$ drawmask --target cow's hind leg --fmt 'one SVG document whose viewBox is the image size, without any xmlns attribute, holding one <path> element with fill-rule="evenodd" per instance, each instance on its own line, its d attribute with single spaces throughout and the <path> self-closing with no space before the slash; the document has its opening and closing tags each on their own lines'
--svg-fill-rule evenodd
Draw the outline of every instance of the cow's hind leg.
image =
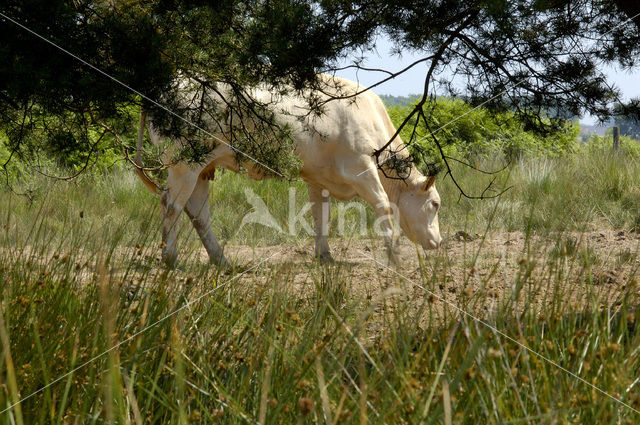
<svg viewBox="0 0 640 425">
<path fill-rule="evenodd" d="M 327 238 L 328 234 L 328 226 L 330 211 L 330 200 L 328 192 L 315 185 L 308 184 L 309 197 L 312 207 L 312 213 L 314 221 L 316 235 L 315 238 L 315 256 L 322 261 L 333 262 Z"/>
<path fill-rule="evenodd" d="M 177 237 L 177 225 L 180 214 L 193 193 L 195 187 L 199 176 L 185 166 L 177 166 L 168 169 L 167 185 L 161 199 L 164 213 L 162 227 L 162 237 L 163 245 L 162 258 L 165 263 L 170 266 L 174 266 L 177 259 L 176 239 Z"/>
<path fill-rule="evenodd" d="M 209 198 L 209 180 L 200 176 L 197 180 L 194 190 L 185 207 L 185 211 L 191 220 L 209 256 L 211 262 L 221 267 L 229 267 L 229 264 L 224 255 L 223 251 L 216 238 L 212 230 L 210 221 Z"/>
</svg>

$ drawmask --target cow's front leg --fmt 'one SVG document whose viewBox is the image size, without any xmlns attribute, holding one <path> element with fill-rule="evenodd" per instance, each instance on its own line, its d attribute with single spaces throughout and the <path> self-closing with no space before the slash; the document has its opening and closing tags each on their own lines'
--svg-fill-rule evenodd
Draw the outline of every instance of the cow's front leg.
<svg viewBox="0 0 640 425">
<path fill-rule="evenodd" d="M 397 247 L 398 237 L 392 220 L 396 206 L 390 202 L 389 198 L 382 185 L 378 177 L 377 169 L 375 169 L 360 174 L 369 177 L 353 183 L 359 196 L 373 207 L 378 218 L 376 221 L 376 231 L 382 233 L 389 261 L 395 265 L 399 265 Z"/>
<path fill-rule="evenodd" d="M 397 245 L 398 247 L 398 235 L 395 230 L 395 227 L 392 220 L 395 206 L 388 201 L 388 199 L 380 199 L 374 208 L 378 218 L 374 226 L 374 230 L 381 232 L 383 237 L 384 242 L 389 260 L 389 262 L 395 265 L 399 265 Z"/>
<path fill-rule="evenodd" d="M 330 198 L 327 190 L 314 185 L 308 184 L 308 189 L 315 229 L 315 256 L 322 261 L 333 262 L 328 242 L 328 225 L 330 213 Z"/>
<path fill-rule="evenodd" d="M 177 224 L 181 213 L 192 194 L 198 178 L 197 174 L 186 169 L 186 165 L 168 169 L 167 185 L 165 190 L 162 195 L 161 201 L 163 209 L 162 238 L 163 245 L 162 258 L 165 263 L 170 266 L 174 266 L 177 259 L 177 250 L 176 246 L 177 232 Z"/>
<path fill-rule="evenodd" d="M 209 182 L 206 178 L 199 177 L 192 194 L 186 205 L 185 210 L 198 234 L 209 256 L 210 262 L 224 268 L 230 267 L 229 263 L 223 254 L 223 250 L 219 244 L 212 230 L 210 221 L 209 198 Z"/>
</svg>

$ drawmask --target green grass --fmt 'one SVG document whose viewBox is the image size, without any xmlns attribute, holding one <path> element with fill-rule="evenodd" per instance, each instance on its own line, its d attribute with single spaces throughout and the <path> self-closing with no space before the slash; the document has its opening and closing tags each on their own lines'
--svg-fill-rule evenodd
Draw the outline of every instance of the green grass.
<svg viewBox="0 0 640 425">
<path fill-rule="evenodd" d="M 634 157 L 619 156 L 604 152 L 582 153 L 555 159 L 532 159 L 520 161 L 497 176 L 496 188 L 511 187 L 500 199 L 497 213 L 491 222 L 492 228 L 510 231 L 529 229 L 537 233 L 568 230 L 575 231 L 598 228 L 635 229 L 640 221 L 640 162 Z M 447 230 L 447 223 L 467 223 L 474 230 L 485 229 L 493 207 L 493 202 L 477 202 L 462 198 L 458 203 L 459 193 L 446 178 L 438 187 L 444 206 L 440 219 Z M 493 176 L 479 176 L 477 172 L 459 166 L 454 170 L 469 194 L 480 195 Z M 499 169 L 499 166 L 480 164 L 483 169 Z"/>
<path fill-rule="evenodd" d="M 604 284 L 594 265 L 600 261 L 591 249 L 578 247 L 576 232 L 600 228 L 633 230 L 640 220 L 640 166 L 630 157 L 584 154 L 561 160 L 532 160 L 515 164 L 499 179 L 513 187 L 499 200 L 475 201 L 460 199 L 448 179 L 437 183 L 444 203 L 440 219 L 445 236 L 464 229 L 468 232 L 523 231 L 527 239 L 511 282 L 512 292 L 496 296 L 486 286 L 494 277 L 473 274 L 478 258 L 471 254 L 463 282 L 454 282 L 462 293 L 455 301 L 460 308 L 478 315 L 485 323 L 476 322 L 440 299 L 452 300 L 446 251 L 428 256 L 409 282 L 392 270 L 372 264 L 376 278 L 363 283 L 349 264 L 273 263 L 266 257 L 246 274 L 222 274 L 199 259 L 200 244 L 187 222 L 181 227 L 179 268 L 168 271 L 157 262 L 160 240 L 158 203 L 130 173 L 83 177 L 71 184 L 37 178 L 32 201 L 3 189 L 0 207 L 0 290 L 2 357 L 0 364 L 0 410 L 38 391 L 19 405 L 0 414 L 1 424 L 204 423 L 326 424 L 325 411 L 338 424 L 522 423 L 637 424 L 640 415 L 558 368 L 563 368 L 639 410 L 640 337 L 636 331 L 638 292 L 634 268 L 611 299 L 603 293 Z M 230 173 L 220 173 L 212 189 L 212 220 L 216 233 L 230 244 L 263 245 L 309 244 L 306 235 L 282 235 L 253 225 L 235 230 L 249 207 L 242 193 L 247 186 L 262 196 L 278 221 L 285 224 L 290 184 L 274 181 L 256 183 Z M 458 175 L 468 192 L 481 193 L 485 182 L 472 172 L 460 169 Z M 636 251 L 625 250 L 613 258 L 619 264 L 636 264 Z M 306 200 L 306 188 L 296 181 L 299 204 Z M 522 347 L 526 346 L 557 364 L 552 364 Z M 375 221 L 369 208 L 368 222 Z"/>
</svg>

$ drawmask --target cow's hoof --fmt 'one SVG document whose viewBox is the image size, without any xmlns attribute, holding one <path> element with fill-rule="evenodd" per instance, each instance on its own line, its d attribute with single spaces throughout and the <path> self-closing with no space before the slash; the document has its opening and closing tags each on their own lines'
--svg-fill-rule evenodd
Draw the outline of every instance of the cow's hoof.
<svg viewBox="0 0 640 425">
<path fill-rule="evenodd" d="M 224 275 L 243 274 L 251 273 L 256 269 L 256 265 L 251 262 L 241 264 L 230 264 L 226 267 L 221 267 L 221 270 Z"/>
<path fill-rule="evenodd" d="M 168 252 L 163 252 L 162 256 L 162 260 L 166 267 L 169 268 L 174 268 L 177 264 L 177 252 L 172 252 L 174 253 Z"/>
<path fill-rule="evenodd" d="M 232 267 L 231 263 L 227 259 L 222 249 L 218 247 L 217 249 L 207 250 L 208 255 L 209 259 L 209 263 L 218 267 L 221 269 L 227 269 Z"/>
<path fill-rule="evenodd" d="M 320 263 L 327 264 L 331 264 L 335 263 L 335 261 L 332 256 L 330 252 L 326 252 L 315 256 Z"/>
<path fill-rule="evenodd" d="M 234 265 L 232 264 L 223 256 L 224 257 L 218 257 L 210 258 L 210 264 L 212 264 L 216 266 L 221 270 L 226 272 L 227 271 L 231 271 L 235 269 Z"/>
<path fill-rule="evenodd" d="M 398 267 L 400 266 L 399 255 L 397 251 L 393 249 L 388 249 L 390 250 L 387 250 L 388 261 L 388 265 L 391 266 Z"/>
</svg>

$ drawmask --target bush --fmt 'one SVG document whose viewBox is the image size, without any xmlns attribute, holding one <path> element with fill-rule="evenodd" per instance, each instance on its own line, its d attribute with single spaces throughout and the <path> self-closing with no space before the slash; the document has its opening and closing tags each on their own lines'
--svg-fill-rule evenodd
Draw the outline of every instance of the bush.
<svg viewBox="0 0 640 425">
<path fill-rule="evenodd" d="M 69 130 L 63 126 L 64 122 L 57 117 L 51 116 L 43 120 L 49 127 L 45 132 L 32 123 L 27 123 L 24 130 L 29 132 L 29 137 L 17 144 L 11 133 L 0 130 L 0 164 L 8 174 L 9 180 L 13 182 L 16 178 L 39 172 L 47 174 L 51 171 L 58 175 L 72 175 L 81 170 L 94 170 L 103 171 L 124 159 L 122 144 L 109 132 L 104 133 L 104 129 L 98 125 L 87 125 L 82 132 Z M 139 115 L 138 109 L 131 107 L 121 109 L 122 123 L 109 122 L 108 125 L 115 129 L 121 139 L 127 141 L 135 141 Z"/>
<path fill-rule="evenodd" d="M 580 130 L 576 123 L 568 122 L 558 131 L 545 135 L 541 135 L 525 130 L 524 124 L 512 113 L 494 113 L 482 107 L 475 108 L 460 99 L 439 98 L 423 107 L 431 129 L 447 155 L 463 158 L 472 162 L 477 160 L 498 157 L 510 161 L 524 157 L 535 156 L 557 157 L 576 150 L 577 144 L 576 140 Z M 417 125 L 414 116 L 401 131 L 401 136 L 419 162 L 419 156 L 426 156 L 426 160 L 438 161 L 439 155 L 423 121 Z M 415 103 L 407 105 L 388 106 L 388 110 L 394 125 L 399 126 L 411 111 Z M 416 128 L 414 140 L 410 137 L 415 126 Z"/>
</svg>

